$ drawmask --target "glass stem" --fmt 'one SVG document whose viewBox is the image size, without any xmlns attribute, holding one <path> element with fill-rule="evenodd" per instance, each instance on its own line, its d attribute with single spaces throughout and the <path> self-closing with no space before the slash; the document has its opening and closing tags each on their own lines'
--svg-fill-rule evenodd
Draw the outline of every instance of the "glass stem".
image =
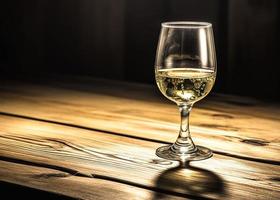
<svg viewBox="0 0 280 200">
<path fill-rule="evenodd" d="M 189 115 L 192 108 L 192 104 L 191 106 L 184 105 L 180 105 L 179 108 L 181 117 L 181 121 L 180 128 L 179 137 L 183 138 L 190 137 L 189 124 Z"/>
<path fill-rule="evenodd" d="M 172 150 L 182 154 L 192 153 L 196 151 L 197 150 L 196 147 L 193 142 L 190 135 L 189 124 L 189 115 L 192 108 L 192 103 L 191 105 L 187 105 L 183 104 L 178 106 L 180 107 L 179 108 L 181 117 L 181 121 L 179 135 L 176 141 L 172 146 Z"/>
</svg>

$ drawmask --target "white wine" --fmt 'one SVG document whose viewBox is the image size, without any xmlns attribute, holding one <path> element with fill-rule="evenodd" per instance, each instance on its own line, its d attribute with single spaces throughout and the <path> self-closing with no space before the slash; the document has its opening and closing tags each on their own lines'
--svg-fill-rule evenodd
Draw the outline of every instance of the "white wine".
<svg viewBox="0 0 280 200">
<path fill-rule="evenodd" d="M 179 104 L 184 103 L 190 104 L 195 102 L 203 98 L 209 93 L 213 86 L 215 81 L 216 73 L 212 70 L 192 68 L 173 68 L 171 69 L 162 69 L 156 70 L 156 81 L 161 92 L 169 99 Z"/>
</svg>

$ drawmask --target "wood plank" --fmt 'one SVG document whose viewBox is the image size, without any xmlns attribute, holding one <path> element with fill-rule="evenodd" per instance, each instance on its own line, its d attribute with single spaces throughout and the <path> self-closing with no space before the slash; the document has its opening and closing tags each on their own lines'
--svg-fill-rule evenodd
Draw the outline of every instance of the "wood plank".
<svg viewBox="0 0 280 200">
<path fill-rule="evenodd" d="M 137 187 L 92 177 L 81 177 L 65 172 L 48 168 L 14 163 L 4 161 L 0 161 L 0 180 L 11 183 L 22 185 L 29 187 L 38 189 L 44 191 L 51 192 L 62 195 L 68 196 L 76 199 L 95 199 L 97 200 L 110 199 L 113 197 L 116 199 L 126 200 L 129 199 L 151 199 L 155 197 L 159 196 L 164 199 L 184 199 L 183 197 L 179 197 L 172 195 L 165 194 Z M 62 197 L 57 196 L 57 199 L 61 199 Z"/>
<path fill-rule="evenodd" d="M 2 158 L 9 158 L 17 160 L 22 160 L 57 169 L 69 171 L 75 171 L 84 176 L 106 177 L 107 179 L 142 187 L 157 188 L 163 191 L 167 191 L 182 195 L 193 196 L 204 198 L 249 199 L 278 199 L 280 192 L 279 178 L 280 174 L 280 167 L 275 165 L 253 162 L 215 154 L 213 158 L 203 161 L 192 163 L 190 168 L 178 168 L 178 163 L 159 159 L 154 154 L 155 149 L 162 144 L 160 143 L 145 141 L 112 134 L 107 134 L 100 132 L 86 130 L 30 120 L 4 116 L 0 116 L 0 154 Z"/>
<path fill-rule="evenodd" d="M 72 82 L 66 81 L 62 81 L 58 82 L 54 81 L 48 84 L 52 86 L 36 85 L 2 84 L 0 88 L 0 112 L 11 113 L 59 122 L 73 124 L 81 126 L 155 140 L 163 142 L 173 142 L 177 137 L 179 118 L 176 106 L 167 101 L 156 92 L 155 88 L 145 85 L 132 84 L 130 85 L 118 82 L 86 80 L 84 82 L 79 79 L 73 79 Z M 231 96 L 217 95 L 206 99 L 194 107 L 191 116 L 191 129 L 194 140 L 197 144 L 209 147 L 218 153 L 240 157 L 271 163 L 280 164 L 279 154 L 280 150 L 279 138 L 280 122 L 280 105 L 264 103 L 256 100 Z"/>
<path fill-rule="evenodd" d="M 59 200 L 75 200 L 78 198 L 75 198 L 47 191 L 40 190 L 35 188 L 27 187 L 29 186 L 20 185 L 12 183 L 1 181 L 0 180 L 1 196 L 4 197 L 9 197 L 9 199 L 18 199 L 19 197 L 22 199 L 30 199 L 28 200 L 35 199 L 40 199 L 43 197 L 44 199 Z"/>
</svg>

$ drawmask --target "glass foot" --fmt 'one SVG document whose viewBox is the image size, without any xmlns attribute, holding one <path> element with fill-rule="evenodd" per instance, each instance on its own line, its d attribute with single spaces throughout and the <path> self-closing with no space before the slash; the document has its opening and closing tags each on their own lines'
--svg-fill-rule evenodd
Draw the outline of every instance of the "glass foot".
<svg viewBox="0 0 280 200">
<path fill-rule="evenodd" d="M 165 146 L 159 147 L 156 151 L 156 155 L 161 158 L 171 160 L 186 162 L 187 161 L 194 161 L 203 160 L 209 158 L 213 155 L 211 150 L 205 147 L 200 146 L 196 146 L 196 147 L 195 151 L 188 153 L 182 153 L 174 151 L 174 150 L 172 147 L 172 145 L 167 145 L 169 146 Z"/>
</svg>

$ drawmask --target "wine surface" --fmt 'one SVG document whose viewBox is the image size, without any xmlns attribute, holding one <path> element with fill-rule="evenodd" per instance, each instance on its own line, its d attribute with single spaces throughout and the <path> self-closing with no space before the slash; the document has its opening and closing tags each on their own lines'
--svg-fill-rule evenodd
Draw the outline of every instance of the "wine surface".
<svg viewBox="0 0 280 200">
<path fill-rule="evenodd" d="M 164 69 L 156 70 L 156 81 L 159 88 L 162 93 L 169 99 L 177 103 L 185 103 L 190 104 L 195 102 L 203 98 L 209 93 L 213 86 L 215 81 L 216 73 L 212 70 L 192 68 L 174 68 L 170 69 Z"/>
</svg>

